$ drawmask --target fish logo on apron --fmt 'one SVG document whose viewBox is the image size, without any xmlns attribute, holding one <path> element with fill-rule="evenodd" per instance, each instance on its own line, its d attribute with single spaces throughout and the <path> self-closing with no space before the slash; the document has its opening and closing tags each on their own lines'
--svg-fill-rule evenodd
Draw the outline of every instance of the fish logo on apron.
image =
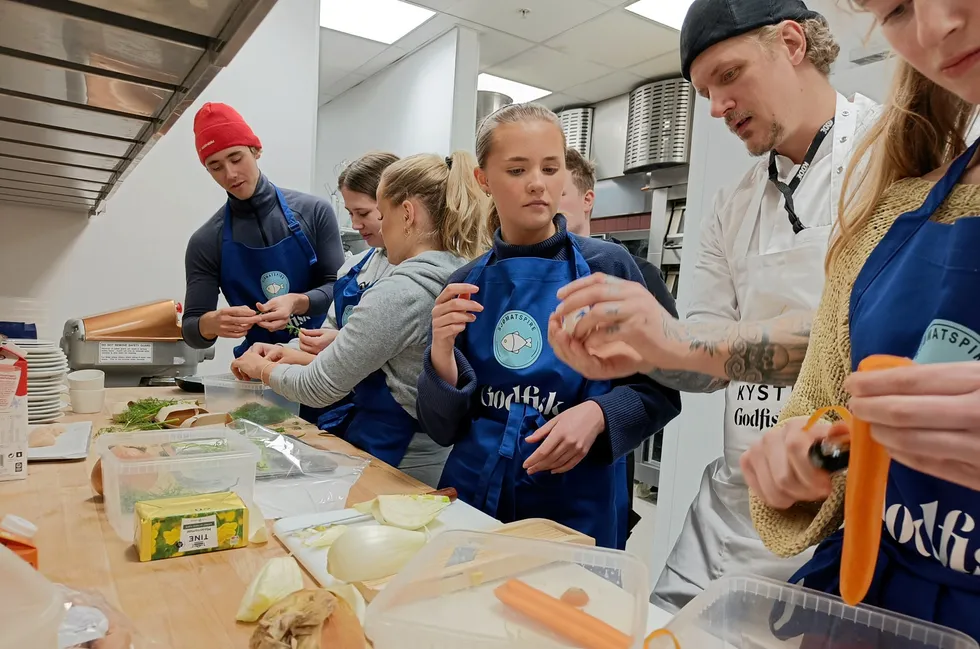
<svg viewBox="0 0 980 649">
<path fill-rule="evenodd" d="M 260 277 L 260 282 L 263 292 L 267 299 L 272 299 L 279 296 L 289 294 L 289 281 L 286 275 L 279 271 L 272 271 L 264 274 Z"/>
<path fill-rule="evenodd" d="M 494 331 L 493 349 L 496 360 L 504 367 L 515 370 L 524 369 L 531 366 L 540 356 L 543 342 L 541 330 L 534 318 L 524 311 L 514 311 L 505 312 L 499 320 Z"/>
<path fill-rule="evenodd" d="M 341 327 L 346 326 L 347 322 L 348 322 L 350 317 L 354 310 L 354 305 L 347 305 L 344 309 L 341 318 Z"/>
</svg>

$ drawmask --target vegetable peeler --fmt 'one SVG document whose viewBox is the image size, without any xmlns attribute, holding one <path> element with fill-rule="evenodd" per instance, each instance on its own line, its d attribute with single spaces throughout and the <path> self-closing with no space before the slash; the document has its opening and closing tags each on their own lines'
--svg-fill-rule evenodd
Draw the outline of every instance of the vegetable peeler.
<svg viewBox="0 0 980 649">
<path fill-rule="evenodd" d="M 835 473 L 847 469 L 850 455 L 850 447 L 848 439 L 839 437 L 821 440 L 814 443 L 809 450 L 809 456 L 812 466 L 831 473 Z"/>
</svg>

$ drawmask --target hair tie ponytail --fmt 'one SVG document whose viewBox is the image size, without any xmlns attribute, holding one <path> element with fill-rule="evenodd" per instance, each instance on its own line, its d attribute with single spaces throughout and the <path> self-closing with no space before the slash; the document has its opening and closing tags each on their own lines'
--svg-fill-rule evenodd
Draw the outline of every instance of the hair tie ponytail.
<svg viewBox="0 0 980 649">
<path fill-rule="evenodd" d="M 452 170 L 453 162 L 451 154 L 450 156 L 446 156 L 444 160 L 446 165 L 449 170 Z"/>
</svg>

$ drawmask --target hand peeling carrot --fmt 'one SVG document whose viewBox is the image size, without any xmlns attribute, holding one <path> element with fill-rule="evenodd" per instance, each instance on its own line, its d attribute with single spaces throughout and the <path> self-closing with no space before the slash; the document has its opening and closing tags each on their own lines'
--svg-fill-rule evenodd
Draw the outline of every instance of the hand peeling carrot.
<svg viewBox="0 0 980 649">
<path fill-rule="evenodd" d="M 675 635 L 667 629 L 658 629 L 649 634 L 645 640 L 643 648 L 646 649 L 650 649 L 650 644 L 655 638 L 668 636 L 672 641 L 674 649 L 681 649 L 680 643 Z"/>
<path fill-rule="evenodd" d="M 495 595 L 502 603 L 537 622 L 558 635 L 577 644 L 584 649 L 629 649 L 632 642 L 630 637 L 602 621 L 517 579 L 511 579 L 494 590 Z"/>
<path fill-rule="evenodd" d="M 882 529 L 882 515 L 885 505 L 890 458 L 885 449 L 872 438 L 869 424 L 854 417 L 851 423 L 850 450 L 845 496 L 844 536 L 841 563 L 840 587 L 841 595 L 845 602 L 851 605 L 858 605 L 867 594 L 873 579 L 879 551 Z M 912 365 L 913 361 L 906 358 L 881 355 L 875 355 L 864 359 L 858 366 L 858 371 L 874 371 Z"/>
<path fill-rule="evenodd" d="M 837 414 L 841 420 L 848 424 L 852 423 L 853 418 L 850 412 L 845 408 L 840 405 L 821 408 L 814 412 L 803 427 L 803 431 L 808 431 L 820 420 L 827 414 L 832 413 Z"/>
</svg>

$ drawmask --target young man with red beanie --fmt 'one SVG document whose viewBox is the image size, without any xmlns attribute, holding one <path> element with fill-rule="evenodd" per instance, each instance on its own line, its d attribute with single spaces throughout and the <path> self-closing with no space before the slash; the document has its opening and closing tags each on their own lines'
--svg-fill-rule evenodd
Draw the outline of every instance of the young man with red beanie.
<svg viewBox="0 0 980 649">
<path fill-rule="evenodd" d="M 198 156 L 214 180 L 229 194 L 226 202 L 189 240 L 185 258 L 186 282 L 185 312 L 182 326 L 184 339 L 190 346 L 201 349 L 210 347 L 219 338 L 246 338 L 234 351 L 237 358 L 256 342 L 275 343 L 288 342 L 292 336 L 285 329 L 290 323 L 314 330 L 322 324 L 333 298 L 333 284 L 344 257 L 338 223 L 331 205 L 322 198 L 274 186 L 259 170 L 257 163 L 262 151 L 261 142 L 241 116 L 233 108 L 221 103 L 206 103 L 195 116 L 194 131 Z M 216 309 L 219 289 L 230 306 L 223 309 Z"/>
</svg>

